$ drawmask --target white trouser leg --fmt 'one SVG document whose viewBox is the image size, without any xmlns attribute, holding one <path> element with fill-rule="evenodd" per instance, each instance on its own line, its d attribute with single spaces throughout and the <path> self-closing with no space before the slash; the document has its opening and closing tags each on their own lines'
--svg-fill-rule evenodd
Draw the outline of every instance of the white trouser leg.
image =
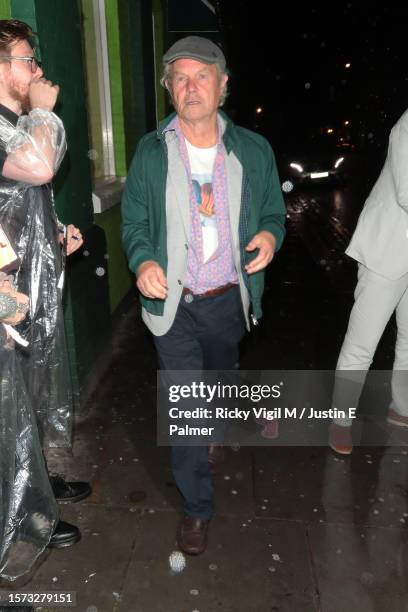
<svg viewBox="0 0 408 612">
<path fill-rule="evenodd" d="M 390 280 L 375 273 L 359 263 L 358 280 L 355 292 L 355 302 L 350 317 L 348 328 L 339 357 L 336 368 L 337 372 L 333 398 L 333 406 L 339 409 L 344 409 L 350 407 L 357 407 L 368 369 L 372 362 L 376 348 L 391 315 L 399 303 L 407 288 L 408 282 L 408 274 L 398 280 Z M 335 422 L 340 425 L 351 425 L 352 421 L 347 419 L 336 419 Z"/>
<path fill-rule="evenodd" d="M 391 405 L 392 409 L 401 415 L 408 416 L 408 289 L 407 287 L 397 306 L 396 311 L 397 326 L 398 330 L 395 351 L 395 358 L 393 367 L 392 388 L 392 396 L 393 400 Z"/>
</svg>

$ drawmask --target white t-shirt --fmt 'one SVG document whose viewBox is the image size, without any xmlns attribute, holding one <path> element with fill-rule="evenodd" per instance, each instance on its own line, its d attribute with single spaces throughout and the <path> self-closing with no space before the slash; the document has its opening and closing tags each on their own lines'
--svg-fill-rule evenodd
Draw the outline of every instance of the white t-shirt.
<svg viewBox="0 0 408 612">
<path fill-rule="evenodd" d="M 213 168 L 217 150 L 217 145 L 207 148 L 200 148 L 194 146 L 186 140 L 185 140 L 189 157 L 193 188 L 196 201 L 199 207 L 200 216 L 202 231 L 203 253 L 203 258 L 204 264 L 213 255 L 218 246 L 218 235 L 216 217 L 214 207 L 214 200 L 212 182 Z"/>
</svg>

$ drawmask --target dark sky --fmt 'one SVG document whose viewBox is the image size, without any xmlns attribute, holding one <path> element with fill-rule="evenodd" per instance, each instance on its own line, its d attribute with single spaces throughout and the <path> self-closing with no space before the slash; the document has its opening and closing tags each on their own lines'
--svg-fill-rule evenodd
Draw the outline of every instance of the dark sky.
<svg viewBox="0 0 408 612">
<path fill-rule="evenodd" d="M 371 146 L 383 147 L 391 126 L 408 106 L 408 7 L 394 3 L 339 2 L 331 3 L 260 2 L 255 0 L 220 0 L 218 4 L 223 41 L 231 74 L 231 92 L 228 106 L 240 123 L 256 128 L 278 142 L 309 126 L 336 126 L 349 119 L 352 138 L 366 143 L 369 134 Z M 263 106 L 262 117 L 255 115 L 256 106 Z M 348 61 L 352 64 L 350 70 L 344 67 Z"/>
</svg>

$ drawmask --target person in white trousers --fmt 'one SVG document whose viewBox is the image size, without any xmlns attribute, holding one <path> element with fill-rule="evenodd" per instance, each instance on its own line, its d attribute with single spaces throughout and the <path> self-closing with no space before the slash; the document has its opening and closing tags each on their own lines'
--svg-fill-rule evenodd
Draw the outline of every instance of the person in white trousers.
<svg viewBox="0 0 408 612">
<path fill-rule="evenodd" d="M 358 261 L 358 281 L 355 292 L 355 302 L 351 313 L 348 327 L 336 368 L 336 379 L 333 398 L 333 407 L 346 406 L 356 407 L 379 341 L 392 314 L 395 309 L 398 330 L 395 351 L 392 382 L 392 402 L 388 412 L 387 421 L 393 425 L 408 427 L 408 272 L 408 109 L 391 130 L 387 156 L 383 169 L 366 202 L 346 254 Z M 338 453 L 348 454 L 352 453 L 351 419 L 334 419 L 329 432 L 329 446 Z"/>
</svg>

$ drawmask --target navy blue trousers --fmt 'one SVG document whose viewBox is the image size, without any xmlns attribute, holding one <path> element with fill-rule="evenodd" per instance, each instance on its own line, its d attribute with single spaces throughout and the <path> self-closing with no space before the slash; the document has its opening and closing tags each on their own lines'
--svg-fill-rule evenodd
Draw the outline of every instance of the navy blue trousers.
<svg viewBox="0 0 408 612">
<path fill-rule="evenodd" d="M 168 332 L 162 336 L 154 336 L 154 341 L 157 348 L 160 370 L 234 370 L 239 357 L 238 344 L 245 332 L 245 323 L 239 289 L 237 285 L 220 296 L 205 298 L 194 296 L 192 303 L 181 299 L 173 324 Z M 174 446 L 172 450 L 172 471 L 177 485 L 184 499 L 184 513 L 189 516 L 197 517 L 206 520 L 210 519 L 214 511 L 213 482 L 208 463 L 208 446 L 188 446 L 184 447 Z"/>
</svg>

